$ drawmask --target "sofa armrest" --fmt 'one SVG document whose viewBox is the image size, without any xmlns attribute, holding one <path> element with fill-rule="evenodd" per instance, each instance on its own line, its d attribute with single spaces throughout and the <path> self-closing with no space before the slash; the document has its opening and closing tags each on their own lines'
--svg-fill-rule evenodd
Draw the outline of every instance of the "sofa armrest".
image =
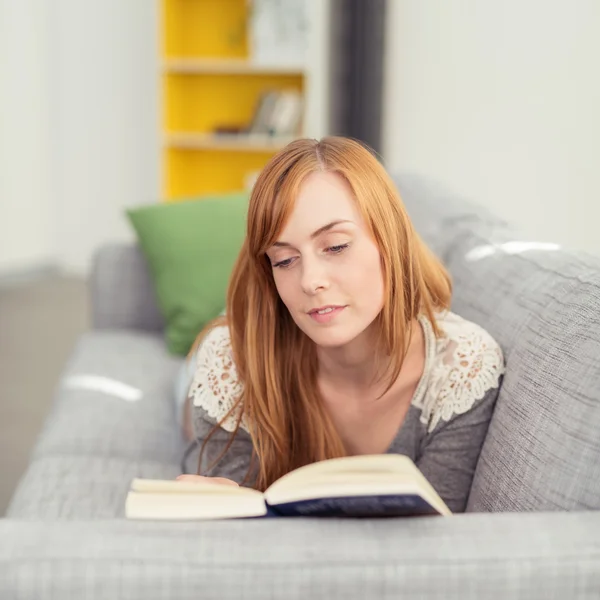
<svg viewBox="0 0 600 600">
<path fill-rule="evenodd" d="M 165 324 L 157 304 L 154 288 L 146 260 L 139 248 L 134 245 L 116 244 L 102 247 L 96 253 L 93 260 L 90 278 L 91 310 L 92 326 L 96 329 L 134 329 L 154 332 L 161 331 Z"/>
<path fill-rule="evenodd" d="M 594 513 L 539 513 L 469 514 L 443 518 L 360 520 L 328 519 L 261 519 L 202 522 L 153 522 L 118 520 L 90 521 L 0 521 L 0 598 L 127 598 L 132 600 L 218 598 L 284 598 L 289 599 L 416 598 L 464 600 L 600 598 L 600 512 Z"/>
</svg>

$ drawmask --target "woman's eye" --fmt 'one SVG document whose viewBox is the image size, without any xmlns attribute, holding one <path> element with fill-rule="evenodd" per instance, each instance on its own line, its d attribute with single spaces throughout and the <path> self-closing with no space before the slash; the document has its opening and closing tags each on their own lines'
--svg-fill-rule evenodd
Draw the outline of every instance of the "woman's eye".
<svg viewBox="0 0 600 600">
<path fill-rule="evenodd" d="M 289 258 L 275 263 L 273 265 L 274 268 L 284 268 L 289 267 L 292 263 L 294 259 L 293 258 Z"/>
<path fill-rule="evenodd" d="M 349 246 L 348 242 L 347 244 L 344 244 L 333 246 L 327 248 L 327 252 L 334 254 L 340 253 L 341 252 Z"/>
</svg>

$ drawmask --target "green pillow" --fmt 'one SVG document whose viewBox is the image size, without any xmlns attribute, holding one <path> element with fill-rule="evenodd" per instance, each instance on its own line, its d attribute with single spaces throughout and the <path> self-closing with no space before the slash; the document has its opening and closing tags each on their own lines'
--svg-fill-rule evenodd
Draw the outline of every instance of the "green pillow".
<svg viewBox="0 0 600 600">
<path fill-rule="evenodd" d="M 159 307 L 166 321 L 166 340 L 169 351 L 174 354 L 186 355 L 197 335 L 208 322 L 219 315 L 225 304 L 226 290 L 232 269 L 244 239 L 248 199 L 248 193 L 240 192 L 234 194 L 216 195 L 173 203 L 161 203 L 127 210 L 127 215 L 136 232 L 140 246 L 148 262 L 153 279 Z"/>
</svg>

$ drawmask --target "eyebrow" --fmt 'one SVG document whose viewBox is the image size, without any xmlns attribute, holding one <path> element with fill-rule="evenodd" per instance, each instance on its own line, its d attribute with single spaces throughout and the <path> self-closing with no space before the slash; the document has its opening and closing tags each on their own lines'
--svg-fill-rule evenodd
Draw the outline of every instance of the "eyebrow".
<svg viewBox="0 0 600 600">
<path fill-rule="evenodd" d="M 321 227 L 312 233 L 310 236 L 311 239 L 315 239 L 320 235 L 332 229 L 338 225 L 345 223 L 353 223 L 349 220 L 337 220 L 329 223 Z M 291 244 L 281 241 L 277 241 L 272 245 L 275 247 L 290 247 Z"/>
</svg>

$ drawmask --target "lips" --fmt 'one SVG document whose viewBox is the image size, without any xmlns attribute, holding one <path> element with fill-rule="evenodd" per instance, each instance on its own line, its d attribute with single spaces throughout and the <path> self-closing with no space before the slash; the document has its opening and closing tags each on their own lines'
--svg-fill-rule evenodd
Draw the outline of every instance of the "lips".
<svg viewBox="0 0 600 600">
<path fill-rule="evenodd" d="M 327 314 L 337 309 L 343 308 L 342 306 L 338 305 L 328 305 L 320 307 L 313 309 L 311 309 L 308 313 L 309 315 L 318 314 Z"/>
<path fill-rule="evenodd" d="M 315 322 L 321 325 L 329 324 L 335 321 L 338 315 L 344 311 L 346 307 L 337 305 L 329 305 L 309 310 L 308 316 Z"/>
</svg>

